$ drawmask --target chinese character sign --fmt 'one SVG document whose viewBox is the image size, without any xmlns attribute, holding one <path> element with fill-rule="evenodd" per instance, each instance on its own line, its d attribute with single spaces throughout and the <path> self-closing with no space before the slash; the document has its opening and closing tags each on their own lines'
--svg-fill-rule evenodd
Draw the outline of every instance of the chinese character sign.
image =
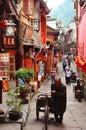
<svg viewBox="0 0 86 130">
<path fill-rule="evenodd" d="M 15 37 L 9 37 L 3 36 L 3 47 L 7 48 L 11 48 L 15 47 Z"/>
</svg>

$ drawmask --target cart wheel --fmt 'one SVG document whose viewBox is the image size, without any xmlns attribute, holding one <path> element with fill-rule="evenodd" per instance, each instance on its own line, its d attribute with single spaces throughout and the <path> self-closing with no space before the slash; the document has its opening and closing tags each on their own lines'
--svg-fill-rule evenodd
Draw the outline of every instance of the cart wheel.
<svg viewBox="0 0 86 130">
<path fill-rule="evenodd" d="M 45 123 L 44 121 L 45 125 L 45 130 L 47 130 L 47 124 L 48 118 L 48 114 L 49 110 L 48 112 L 48 106 L 46 104 L 45 108 L 44 113 L 45 111 L 44 115 L 45 113 Z"/>
<path fill-rule="evenodd" d="M 38 121 L 39 117 L 39 112 L 37 104 L 36 105 L 36 118 Z"/>
</svg>

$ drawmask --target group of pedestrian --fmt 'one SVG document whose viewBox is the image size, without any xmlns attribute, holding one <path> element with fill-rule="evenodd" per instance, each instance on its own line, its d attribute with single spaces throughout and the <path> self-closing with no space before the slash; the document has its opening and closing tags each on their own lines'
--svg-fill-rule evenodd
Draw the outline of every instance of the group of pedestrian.
<svg viewBox="0 0 86 130">
<path fill-rule="evenodd" d="M 65 72 L 66 67 L 70 67 L 69 68 L 71 67 L 72 56 L 69 54 L 67 55 L 66 56 L 62 58 L 62 63 L 63 69 Z"/>
<path fill-rule="evenodd" d="M 71 54 L 66 55 L 68 56 L 63 57 L 62 62 L 63 70 L 65 73 L 65 81 L 67 85 L 70 85 L 71 73 L 71 69 L 70 71 L 72 58 Z"/>
</svg>

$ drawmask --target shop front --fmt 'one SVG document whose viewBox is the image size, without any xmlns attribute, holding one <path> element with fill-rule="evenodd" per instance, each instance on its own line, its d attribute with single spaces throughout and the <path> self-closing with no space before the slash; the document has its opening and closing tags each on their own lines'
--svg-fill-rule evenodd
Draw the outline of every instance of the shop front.
<svg viewBox="0 0 86 130">
<path fill-rule="evenodd" d="M 11 19 L 7 20 L 5 26 L 4 33 L 2 33 L 2 49 L 3 47 L 1 54 L 0 54 L 2 58 L 0 60 L 2 62 L 4 62 L 3 65 L 5 67 L 4 71 L 5 69 L 3 76 L 3 77 L 7 77 L 7 75 L 10 80 L 14 74 L 16 66 L 15 60 L 16 52 L 17 52 L 16 49 L 16 43 L 17 45 L 16 36 L 17 36 L 16 33 L 16 25 L 12 19 L 10 20 Z"/>
</svg>

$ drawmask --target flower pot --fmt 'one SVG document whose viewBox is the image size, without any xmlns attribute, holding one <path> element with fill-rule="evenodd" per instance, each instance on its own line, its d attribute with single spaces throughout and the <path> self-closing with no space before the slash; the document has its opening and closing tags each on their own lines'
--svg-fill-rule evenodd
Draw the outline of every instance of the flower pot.
<svg viewBox="0 0 86 130">
<path fill-rule="evenodd" d="M 26 99 L 27 95 L 28 97 L 28 92 L 23 90 L 22 88 L 20 91 L 20 96 L 22 99 Z"/>
<path fill-rule="evenodd" d="M 21 93 L 20 96 L 22 99 L 27 99 L 25 98 L 29 95 L 26 93 Z"/>
<path fill-rule="evenodd" d="M 17 120 L 22 117 L 23 113 L 22 112 L 14 111 L 9 111 L 9 118 L 12 120 Z"/>
</svg>

